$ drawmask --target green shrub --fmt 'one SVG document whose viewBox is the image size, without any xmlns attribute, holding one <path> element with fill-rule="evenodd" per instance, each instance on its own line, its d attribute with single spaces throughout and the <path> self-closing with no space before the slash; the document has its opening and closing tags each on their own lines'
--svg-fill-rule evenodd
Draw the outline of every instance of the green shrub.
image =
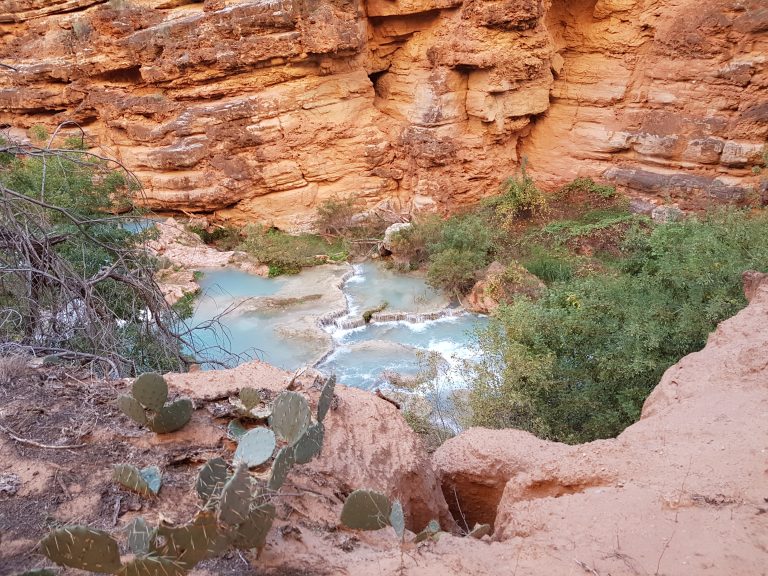
<svg viewBox="0 0 768 576">
<path fill-rule="evenodd" d="M 275 229 L 257 225 L 252 225 L 245 228 L 245 239 L 238 247 L 254 257 L 260 262 L 269 266 L 269 273 L 271 277 L 286 274 L 297 274 L 302 268 L 321 264 L 330 261 L 345 261 L 348 257 L 348 253 L 341 238 L 330 242 L 319 236 L 311 234 L 291 235 Z"/>
<path fill-rule="evenodd" d="M 195 306 L 195 302 L 201 291 L 199 290 L 184 293 L 180 299 L 176 302 L 172 306 L 181 319 L 186 320 L 193 317 Z"/>
<path fill-rule="evenodd" d="M 236 228 L 231 226 L 216 226 L 211 230 L 205 227 L 198 225 L 190 225 L 186 228 L 191 232 L 199 236 L 204 243 L 208 245 L 213 245 L 222 250 L 233 250 L 241 243 L 240 231 Z"/>
<path fill-rule="evenodd" d="M 315 226 L 320 233 L 341 237 L 346 235 L 353 226 L 355 215 L 361 211 L 361 207 L 353 197 L 341 198 L 335 196 L 324 201 L 318 206 Z"/>
<path fill-rule="evenodd" d="M 429 259 L 429 246 L 439 243 L 444 222 L 438 215 L 430 215 L 423 219 L 413 222 L 411 226 L 400 231 L 393 235 L 392 240 L 393 251 L 399 259 L 406 260 L 411 269 L 416 269 L 428 263 Z"/>
<path fill-rule="evenodd" d="M 616 193 L 616 187 L 609 185 L 596 183 L 592 178 L 577 178 L 562 188 L 562 192 L 566 193 L 575 192 L 583 192 L 604 199 L 609 199 L 615 197 Z"/>
<path fill-rule="evenodd" d="M 468 214 L 455 216 L 445 221 L 441 229 L 438 241 L 428 246 L 430 261 L 427 272 L 427 280 L 433 286 L 452 294 L 463 294 L 470 290 L 476 280 L 477 273 L 489 263 L 492 244 L 491 230 L 487 222 L 477 215 Z"/>
<path fill-rule="evenodd" d="M 131 231 L 140 213 L 132 211 L 118 217 L 113 214 L 131 208 L 130 193 L 135 187 L 133 176 L 109 163 L 84 151 L 60 151 L 58 141 L 49 152 L 11 142 L 0 158 L 0 232 L 3 248 L 0 252 L 0 316 L 7 320 L 0 323 L 0 340 L 6 348 L 19 347 L 62 358 L 90 361 L 95 369 L 118 375 L 150 370 L 181 370 L 187 364 L 183 353 L 185 328 L 175 310 L 168 306 L 154 278 L 157 264 L 142 245 L 150 233 Z M 42 128 L 34 126 L 31 131 L 38 141 L 47 137 Z"/>
<path fill-rule="evenodd" d="M 524 267 L 531 273 L 538 277 L 548 285 L 554 282 L 562 282 L 572 280 L 576 269 L 574 257 L 561 250 L 551 250 L 541 246 L 533 246 L 529 256 L 523 260 Z"/>
<path fill-rule="evenodd" d="M 539 302 L 520 300 L 500 309 L 488 329 L 480 334 L 482 358 L 475 368 L 470 392 L 471 424 L 496 427 L 516 426 L 547 438 L 567 442 L 582 442 L 616 435 L 638 418 L 643 402 L 665 370 L 683 356 L 701 348 L 714 325 L 733 314 L 744 305 L 740 275 L 745 269 L 768 269 L 768 213 L 762 212 L 752 218 L 744 212 L 719 212 L 704 219 L 665 224 L 650 230 L 639 227 L 633 228 L 624 245 L 625 258 L 615 272 L 576 277 L 553 285 Z"/>
<path fill-rule="evenodd" d="M 501 185 L 499 195 L 483 201 L 482 206 L 485 211 L 490 213 L 490 220 L 497 222 L 504 228 L 509 229 L 518 218 L 528 218 L 544 214 L 547 209 L 547 201 L 542 191 L 538 189 L 533 180 L 527 175 L 524 162 L 520 174 L 507 178 Z"/>
</svg>

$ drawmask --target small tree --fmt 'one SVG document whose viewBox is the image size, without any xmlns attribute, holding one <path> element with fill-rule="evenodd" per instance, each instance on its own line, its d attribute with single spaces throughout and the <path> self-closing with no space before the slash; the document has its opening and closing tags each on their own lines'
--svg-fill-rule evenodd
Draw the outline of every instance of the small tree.
<svg viewBox="0 0 768 576">
<path fill-rule="evenodd" d="M 140 188 L 135 178 L 118 163 L 74 146 L 84 147 L 85 137 L 67 139 L 64 147 L 58 148 L 62 126 L 43 144 L 39 128 L 33 136 L 37 144 L 17 143 L 6 137 L 0 141 L 0 352 L 23 351 L 72 359 L 87 359 L 116 376 L 150 370 L 183 369 L 187 361 L 184 355 L 186 328 L 174 310 L 167 303 L 154 279 L 155 263 L 143 246 L 149 233 L 141 232 L 140 213 L 133 211 L 129 195 Z"/>
</svg>

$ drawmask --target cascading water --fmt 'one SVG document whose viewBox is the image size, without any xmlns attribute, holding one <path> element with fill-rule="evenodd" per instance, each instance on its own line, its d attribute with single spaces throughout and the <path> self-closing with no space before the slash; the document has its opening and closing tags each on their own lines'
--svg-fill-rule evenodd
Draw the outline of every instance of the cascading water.
<svg viewBox="0 0 768 576">
<path fill-rule="evenodd" d="M 206 270 L 200 286 L 203 290 L 192 323 L 204 322 L 229 308 L 237 307 L 221 320 L 229 337 L 222 345 L 239 354 L 255 348 L 260 359 L 289 371 L 307 365 L 314 365 L 323 372 L 336 373 L 341 383 L 370 390 L 396 377 L 408 378 L 424 372 L 427 365 L 440 364 L 439 376 L 450 380 L 450 387 L 462 386 L 463 361 L 471 359 L 473 353 L 471 333 L 486 322 L 485 318 L 451 307 L 445 296 L 428 286 L 421 277 L 397 273 L 374 261 L 353 265 L 326 265 L 305 270 L 296 276 L 267 279 L 228 269 Z M 216 345 L 214 332 L 202 331 L 198 333 L 199 344 Z M 364 312 L 381 308 L 385 309 L 372 315 L 370 324 L 363 319 Z"/>
</svg>

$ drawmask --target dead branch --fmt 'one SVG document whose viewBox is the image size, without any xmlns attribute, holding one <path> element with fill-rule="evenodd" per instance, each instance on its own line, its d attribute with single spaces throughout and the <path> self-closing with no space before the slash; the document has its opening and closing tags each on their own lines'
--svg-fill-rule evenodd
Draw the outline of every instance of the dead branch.
<svg viewBox="0 0 768 576">
<path fill-rule="evenodd" d="M 49 449 L 68 449 L 81 448 L 87 446 L 87 444 L 56 445 L 51 445 L 39 443 L 35 441 L 20 437 L 17 435 L 10 429 L 0 424 L 0 429 L 4 432 L 13 440 L 20 443 L 38 448 Z"/>
</svg>

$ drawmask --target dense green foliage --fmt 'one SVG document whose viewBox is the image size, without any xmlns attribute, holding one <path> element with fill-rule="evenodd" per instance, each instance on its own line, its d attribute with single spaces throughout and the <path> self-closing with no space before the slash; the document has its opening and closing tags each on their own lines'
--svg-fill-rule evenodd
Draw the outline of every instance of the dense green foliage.
<svg viewBox="0 0 768 576">
<path fill-rule="evenodd" d="M 476 282 L 476 272 L 489 263 L 492 238 L 491 231 L 482 218 L 476 215 L 463 215 L 451 219 L 445 222 L 437 241 L 428 246 L 430 261 L 427 273 L 428 283 L 451 293 L 465 294 Z"/>
<path fill-rule="evenodd" d="M 499 194 L 483 201 L 482 208 L 488 215 L 489 220 L 496 224 L 508 229 L 521 217 L 529 217 L 543 214 L 547 209 L 547 203 L 545 195 L 538 189 L 532 178 L 527 176 L 524 163 L 521 175 L 507 178 L 502 183 Z"/>
<path fill-rule="evenodd" d="M 329 261 L 343 261 L 347 259 L 348 253 L 342 240 L 329 241 L 320 236 L 312 234 L 291 235 L 273 228 L 254 225 L 245 229 L 245 239 L 239 247 L 254 257 L 260 262 L 269 266 L 269 276 L 277 276 L 283 274 L 297 274 L 302 268 L 325 263 Z"/>
<path fill-rule="evenodd" d="M 127 172 L 81 150 L 40 147 L 3 142 L 0 158 L 0 343 L 5 350 L 13 347 L 72 358 L 90 358 L 109 366 L 112 372 L 123 373 L 152 369 L 165 370 L 182 368 L 184 364 L 179 318 L 167 305 L 154 280 L 155 263 L 143 248 L 148 232 L 136 233 L 139 214 L 135 212 L 116 216 L 113 211 L 130 209 L 129 197 L 134 182 Z M 62 140 L 65 146 L 82 145 L 82 138 Z M 38 142 L 48 136 L 38 128 L 32 138 Z"/>
<path fill-rule="evenodd" d="M 635 225 L 627 232 L 622 247 L 623 255 L 610 268 L 583 275 L 550 273 L 550 288 L 540 301 L 520 299 L 501 308 L 488 329 L 479 335 L 483 358 L 475 368 L 470 397 L 473 425 L 523 428 L 543 437 L 570 443 L 614 436 L 638 417 L 645 398 L 667 368 L 683 356 L 702 347 L 714 326 L 740 309 L 745 303 L 741 290 L 740 274 L 747 269 L 768 269 L 768 215 L 731 211 L 654 227 Z"/>
</svg>

